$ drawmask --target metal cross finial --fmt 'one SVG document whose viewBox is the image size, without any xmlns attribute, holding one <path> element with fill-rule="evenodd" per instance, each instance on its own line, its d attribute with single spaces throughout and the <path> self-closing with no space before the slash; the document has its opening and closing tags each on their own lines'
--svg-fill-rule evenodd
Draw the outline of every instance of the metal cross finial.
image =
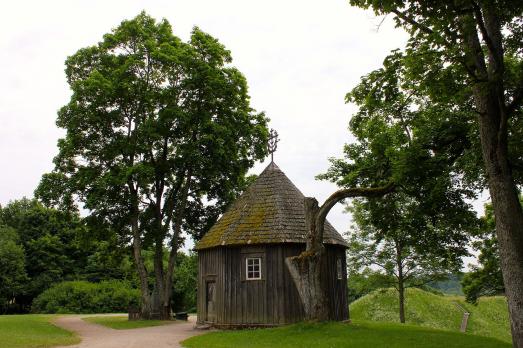
<svg viewBox="0 0 523 348">
<path fill-rule="evenodd" d="M 277 145 L 280 139 L 278 137 L 278 133 L 276 130 L 272 129 L 271 129 L 269 133 L 268 146 L 268 151 L 271 155 L 271 162 L 273 162 L 273 155 L 277 148 Z"/>
</svg>

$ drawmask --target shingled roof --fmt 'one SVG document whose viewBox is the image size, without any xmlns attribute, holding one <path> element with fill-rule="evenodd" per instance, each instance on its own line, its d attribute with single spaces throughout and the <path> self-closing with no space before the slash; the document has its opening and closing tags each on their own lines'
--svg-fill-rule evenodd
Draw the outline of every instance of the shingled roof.
<svg viewBox="0 0 523 348">
<path fill-rule="evenodd" d="M 226 245 L 230 246 L 241 245 L 285 243 L 306 243 L 306 231 L 304 209 L 304 196 L 299 190 L 279 168 L 275 163 L 271 163 L 248 188 L 229 208 L 216 223 L 204 236 L 196 246 L 197 250 Z M 348 244 L 327 220 L 324 231 L 324 243 L 345 246 Z"/>
</svg>

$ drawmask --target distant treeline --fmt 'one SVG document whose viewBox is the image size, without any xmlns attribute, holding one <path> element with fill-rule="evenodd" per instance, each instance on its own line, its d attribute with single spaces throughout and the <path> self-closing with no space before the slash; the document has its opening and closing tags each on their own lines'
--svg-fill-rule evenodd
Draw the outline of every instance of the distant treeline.
<svg viewBox="0 0 523 348">
<path fill-rule="evenodd" d="M 130 252 L 128 241 L 116 239 L 115 234 L 98 226 L 90 226 L 89 222 L 78 214 L 45 207 L 37 201 L 24 198 L 10 203 L 0 209 L 0 313 L 23 313 L 32 311 L 55 312 L 81 312 L 106 311 L 122 310 L 140 299 L 135 296 L 138 282 Z M 174 310 L 189 310 L 195 307 L 196 299 L 196 256 L 179 253 L 177 261 L 177 273 L 173 283 L 174 293 L 172 304 Z M 62 295 L 66 292 L 72 295 L 89 293 L 89 303 L 72 299 L 70 303 L 64 300 Z M 152 267 L 152 252 L 144 251 L 144 257 L 148 265 Z M 120 297 L 103 296 L 112 291 L 119 293 Z M 38 305 L 33 306 L 33 302 L 40 294 Z M 41 294 L 53 286 L 52 293 Z"/>
</svg>

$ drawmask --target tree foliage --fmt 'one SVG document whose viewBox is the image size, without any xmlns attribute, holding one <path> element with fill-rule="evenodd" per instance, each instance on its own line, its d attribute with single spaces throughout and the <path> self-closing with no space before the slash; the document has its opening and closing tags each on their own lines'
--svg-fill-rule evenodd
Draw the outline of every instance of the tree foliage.
<svg viewBox="0 0 523 348">
<path fill-rule="evenodd" d="M 59 152 L 54 161 L 56 169 L 43 177 L 36 194 L 45 202 L 70 207 L 79 202 L 90 211 L 90 217 L 132 241 L 134 257 L 141 283 L 142 313 L 146 318 L 156 311 L 168 316 L 176 254 L 182 240 L 182 230 L 198 238 L 206 231 L 242 186 L 247 170 L 266 154 L 267 120 L 263 113 L 257 113 L 251 107 L 245 77 L 233 66 L 230 52 L 214 38 L 195 27 L 187 43 L 173 35 L 171 25 L 165 20 L 158 22 L 143 12 L 133 19 L 124 21 L 96 45 L 81 49 L 66 60 L 67 80 L 73 93 L 70 102 L 59 110 L 57 125 L 67 131 L 65 137 L 58 142 Z M 155 258 L 153 270 L 145 268 L 142 250 L 153 247 Z M 152 308 L 151 294 L 156 292 L 161 300 L 161 308 Z M 147 283 L 150 270 L 154 273 L 154 284 Z M 164 246 L 169 250 L 168 261 L 164 262 Z"/>
<path fill-rule="evenodd" d="M 455 213 L 449 216 L 434 214 L 427 215 L 420 207 L 420 203 L 415 198 L 407 196 L 403 193 L 395 192 L 384 199 L 354 200 L 349 208 L 356 225 L 349 237 L 348 262 L 350 273 L 354 274 L 368 267 L 378 267 L 389 281 L 388 286 L 393 286 L 398 292 L 400 322 L 405 323 L 405 305 L 404 301 L 405 289 L 409 287 L 422 287 L 432 281 L 444 279 L 451 273 L 458 272 L 462 265 L 462 257 L 468 254 L 466 248 L 468 237 L 476 223 L 474 215 L 467 207 L 449 207 Z"/>
<path fill-rule="evenodd" d="M 503 294 L 505 290 L 503 280 L 500 262 L 499 249 L 495 229 L 495 219 L 492 204 L 486 204 L 484 216 L 481 219 L 482 227 L 473 244 L 474 249 L 479 251 L 478 261 L 478 265 L 473 265 L 471 271 L 466 274 L 462 281 L 463 290 L 467 301 L 471 303 L 477 303 L 478 298 L 482 296 L 489 296 Z M 523 206 L 523 197 L 519 198 Z"/>
<path fill-rule="evenodd" d="M 350 0 L 351 5 L 373 10 L 377 15 L 392 15 L 398 27 L 404 28 L 410 36 L 406 49 L 400 55 L 399 74 L 392 74 L 400 83 L 389 84 L 387 78 L 366 91 L 370 100 L 383 101 L 382 105 L 389 108 L 379 108 L 370 114 L 376 115 L 381 111 L 396 113 L 399 125 L 408 120 L 411 113 L 428 112 L 433 111 L 436 124 L 449 125 L 438 133 L 445 137 L 431 137 L 436 142 L 429 147 L 431 156 L 436 157 L 443 150 L 454 165 L 454 187 L 473 187 L 483 189 L 488 184 L 496 217 L 496 232 L 499 244 L 501 266 L 510 310 L 512 332 L 515 346 L 523 347 L 523 304 L 520 300 L 523 296 L 523 210 L 518 200 L 518 191 L 521 187 L 522 139 L 523 74 L 522 25 L 523 4 L 519 1 L 492 1 L 482 0 L 444 1 Z M 431 125 L 431 118 L 426 118 L 427 125 Z M 414 171 L 412 178 L 417 178 Z M 421 167 L 418 173 L 426 168 Z"/>
<path fill-rule="evenodd" d="M 195 253 L 186 254 L 182 253 L 178 253 L 177 264 L 177 269 L 173 284 L 173 309 L 176 311 L 188 311 L 195 312 L 197 303 L 197 289 L 198 263 L 198 259 Z"/>
<path fill-rule="evenodd" d="M 469 169 L 479 158 L 478 149 L 468 137 L 473 131 L 473 113 L 464 106 L 456 110 L 462 117 L 456 118 L 448 117 L 455 94 L 447 92 L 447 98 L 435 92 L 440 101 L 429 100 L 421 90 L 410 69 L 420 69 L 417 61 L 408 59 L 406 52 L 394 51 L 385 59 L 383 67 L 363 77 L 360 83 L 347 94 L 347 102 L 353 102 L 359 106 L 358 112 L 352 116 L 349 128 L 358 141 L 345 145 L 343 159 L 331 159 L 332 164 L 328 171 L 318 178 L 330 180 L 343 187 L 360 186 L 376 186 L 391 182 L 395 184 L 395 191 L 385 199 L 362 200 L 354 202 L 354 210 L 360 230 L 352 236 L 353 260 L 357 266 L 381 264 L 389 276 L 396 277 L 398 291 L 401 287 L 398 278 L 401 268 L 407 271 L 407 284 L 422 284 L 433 278 L 459 269 L 460 257 L 466 254 L 465 245 L 476 222 L 470 206 L 465 200 L 475 197 L 475 181 L 469 176 L 478 173 Z"/>
<path fill-rule="evenodd" d="M 348 300 L 349 304 L 361 297 L 362 297 L 378 289 L 390 287 L 390 284 L 393 283 L 393 279 L 385 274 L 383 272 L 366 267 L 362 269 L 356 269 L 353 267 L 348 267 Z"/>
<path fill-rule="evenodd" d="M 19 242 L 17 231 L 10 227 L 2 226 L 0 220 L 0 307 L 0 312 L 6 312 L 16 297 L 23 293 L 24 285 L 27 279 L 25 268 L 25 256 L 23 247 Z"/>
<path fill-rule="evenodd" d="M 7 277 L 13 271 L 21 281 L 3 283 L 11 294 L 12 310 L 21 311 L 28 311 L 34 298 L 54 284 L 66 280 L 87 280 L 96 282 L 111 279 L 131 280 L 136 278 L 134 269 L 125 255 L 126 251 L 116 240 L 106 238 L 107 232 L 94 229 L 75 213 L 67 212 L 45 207 L 37 201 L 25 199 L 13 201 L 0 209 L 0 225 L 3 241 L 0 246 L 12 264 L 0 268 L 0 277 Z"/>
<path fill-rule="evenodd" d="M 23 292 L 17 298 L 17 303 L 24 307 L 28 307 L 35 296 L 52 284 L 76 273 L 80 272 L 86 255 L 81 249 L 79 243 L 79 230 L 83 228 L 78 216 L 46 208 L 34 200 L 23 199 L 11 202 L 0 210 L 0 218 L 5 225 L 16 231 L 24 251 L 25 263 L 25 271 L 29 279 L 24 283 Z"/>
<path fill-rule="evenodd" d="M 33 301 L 32 308 L 32 312 L 39 313 L 107 313 L 124 312 L 128 311 L 129 306 L 137 306 L 139 302 L 140 298 L 139 290 L 131 287 L 130 283 L 123 281 L 111 280 L 94 283 L 83 281 L 68 281 L 57 283 L 44 291 Z"/>
</svg>

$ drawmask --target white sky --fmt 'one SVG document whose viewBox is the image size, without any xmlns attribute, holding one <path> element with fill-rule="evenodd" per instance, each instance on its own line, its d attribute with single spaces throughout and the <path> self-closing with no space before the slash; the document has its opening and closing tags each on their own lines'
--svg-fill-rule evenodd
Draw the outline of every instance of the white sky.
<svg viewBox="0 0 523 348">
<path fill-rule="evenodd" d="M 70 94 L 65 78 L 64 65 L 65 58 L 83 47 L 95 44 L 107 33 L 124 19 L 131 19 L 143 10 L 157 19 L 166 18 L 173 26 L 175 34 L 185 40 L 194 24 L 219 39 L 232 53 L 233 63 L 247 77 L 253 107 L 266 113 L 271 120 L 270 126 L 278 131 L 281 139 L 274 160 L 305 195 L 317 197 L 320 203 L 337 188 L 334 184 L 316 181 L 313 177 L 329 168 L 328 157 L 341 157 L 343 145 L 352 140 L 347 128 L 349 119 L 355 108 L 344 103 L 344 96 L 359 80 L 361 76 L 381 66 L 383 58 L 393 49 L 403 47 L 407 36 L 398 29 L 393 29 L 392 19 L 388 19 L 376 30 L 381 20 L 370 13 L 351 7 L 346 0 L 317 1 L 297 0 L 234 1 L 230 0 L 172 0 L 166 1 L 106 0 L 30 1 L 18 0 L 5 3 L 0 14 L 0 205 L 24 196 L 31 197 L 43 173 L 52 170 L 52 158 L 57 154 L 56 141 L 64 132 L 55 126 L 56 111 L 69 100 Z M 350 217 L 342 213 L 343 207 L 338 204 L 328 218 L 341 233 L 349 228 Z M 255 165 L 252 172 L 258 174 L 269 162 Z"/>
</svg>

